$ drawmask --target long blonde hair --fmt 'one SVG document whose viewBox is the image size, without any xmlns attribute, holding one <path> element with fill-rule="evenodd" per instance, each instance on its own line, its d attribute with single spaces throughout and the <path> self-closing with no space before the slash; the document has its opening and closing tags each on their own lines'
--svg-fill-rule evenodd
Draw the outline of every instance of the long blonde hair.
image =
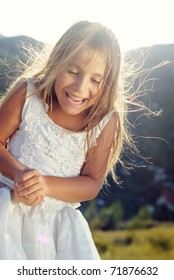
<svg viewBox="0 0 174 280">
<path fill-rule="evenodd" d="M 82 130 L 87 130 L 87 140 L 91 131 L 101 120 L 104 116 L 112 110 L 116 111 L 117 127 L 115 131 L 115 136 L 110 151 L 107 169 L 105 179 L 110 171 L 115 181 L 118 179 L 115 170 L 115 164 L 120 161 L 123 165 L 121 158 L 121 154 L 124 144 L 136 150 L 136 146 L 134 144 L 131 136 L 128 132 L 127 111 L 128 113 L 127 100 L 123 86 L 121 66 L 121 54 L 119 44 L 113 32 L 108 28 L 99 23 L 86 21 L 80 21 L 69 28 L 59 40 L 50 53 L 46 61 L 39 70 L 31 75 L 36 78 L 37 91 L 43 100 L 44 104 L 48 103 L 52 108 L 53 96 L 53 90 L 55 81 L 57 77 L 67 64 L 71 62 L 74 57 L 79 51 L 83 50 L 83 52 L 88 49 L 92 59 L 97 52 L 105 56 L 106 62 L 106 68 L 104 80 L 102 88 L 102 92 L 99 99 L 91 108 L 84 112 L 85 120 Z M 29 68 L 35 69 L 33 66 Z"/>
</svg>

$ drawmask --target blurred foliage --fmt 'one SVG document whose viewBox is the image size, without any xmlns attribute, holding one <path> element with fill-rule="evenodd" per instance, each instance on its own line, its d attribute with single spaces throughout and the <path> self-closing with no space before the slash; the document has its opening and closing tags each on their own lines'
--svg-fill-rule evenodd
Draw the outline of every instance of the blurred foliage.
<svg viewBox="0 0 174 280">
<path fill-rule="evenodd" d="M 173 240 L 174 232 L 174 226 L 172 225 L 164 226 L 166 225 L 158 226 L 146 229 L 137 230 L 129 230 L 103 231 L 93 231 L 93 237 L 98 250 L 102 259 L 107 260 L 174 260 L 174 238 Z"/>
<path fill-rule="evenodd" d="M 127 225 L 127 229 L 134 229 L 149 228 L 153 226 L 152 214 L 149 211 L 147 206 L 144 206 L 140 208 L 136 216 L 135 216 L 131 219 L 128 221 Z"/>
<path fill-rule="evenodd" d="M 117 228 L 120 228 L 121 224 L 122 221 L 124 216 L 123 211 L 121 205 L 119 201 L 115 201 L 114 203 L 107 207 L 102 207 L 100 211 L 97 211 L 96 202 L 96 200 L 95 200 L 91 202 L 84 213 L 84 215 L 90 224 L 90 227 L 94 229 L 108 230 L 111 229 L 113 230 Z"/>
</svg>

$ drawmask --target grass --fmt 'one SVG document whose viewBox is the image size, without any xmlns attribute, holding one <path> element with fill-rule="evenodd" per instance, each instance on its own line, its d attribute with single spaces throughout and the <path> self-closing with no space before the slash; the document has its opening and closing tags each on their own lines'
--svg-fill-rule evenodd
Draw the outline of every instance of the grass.
<svg viewBox="0 0 174 280">
<path fill-rule="evenodd" d="M 102 260 L 174 260 L 174 225 L 161 225 L 150 229 L 128 230 L 104 231 L 93 231 L 93 237 L 98 250 Z"/>
</svg>

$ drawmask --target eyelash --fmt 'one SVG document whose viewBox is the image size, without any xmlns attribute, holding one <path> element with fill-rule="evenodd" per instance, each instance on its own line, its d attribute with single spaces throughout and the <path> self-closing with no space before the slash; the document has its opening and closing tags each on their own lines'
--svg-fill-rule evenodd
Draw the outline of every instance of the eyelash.
<svg viewBox="0 0 174 280">
<path fill-rule="evenodd" d="M 73 71 L 69 70 L 68 69 L 68 73 L 75 75 L 78 75 L 78 72 Z"/>
<path fill-rule="evenodd" d="M 68 73 L 74 75 L 78 75 L 79 73 L 74 71 L 68 70 Z M 91 81 L 99 85 L 100 83 L 101 82 L 94 79 L 91 79 Z"/>
<path fill-rule="evenodd" d="M 100 81 L 99 81 L 92 79 L 91 79 L 94 83 L 99 84 L 100 84 Z"/>
</svg>

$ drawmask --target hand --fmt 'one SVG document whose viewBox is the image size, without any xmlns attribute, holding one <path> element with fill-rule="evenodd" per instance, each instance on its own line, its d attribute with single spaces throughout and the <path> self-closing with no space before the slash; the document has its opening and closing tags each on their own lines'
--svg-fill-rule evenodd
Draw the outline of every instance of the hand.
<svg viewBox="0 0 174 280">
<path fill-rule="evenodd" d="M 37 199 L 41 198 L 40 199 L 42 200 L 48 192 L 48 187 L 45 180 L 43 174 L 42 176 L 38 170 L 26 168 L 18 173 L 15 179 L 15 195 L 16 199 L 20 200 L 19 196 L 20 197 L 26 201 L 25 199 L 31 200 L 30 201 L 31 203 Z"/>
<path fill-rule="evenodd" d="M 21 202 L 29 206 L 34 206 L 40 203 L 44 198 L 44 196 L 38 196 L 38 197 L 34 199 L 30 199 L 26 197 L 22 196 L 19 196 L 18 192 L 16 187 L 14 187 L 14 198 L 17 202 Z"/>
</svg>

